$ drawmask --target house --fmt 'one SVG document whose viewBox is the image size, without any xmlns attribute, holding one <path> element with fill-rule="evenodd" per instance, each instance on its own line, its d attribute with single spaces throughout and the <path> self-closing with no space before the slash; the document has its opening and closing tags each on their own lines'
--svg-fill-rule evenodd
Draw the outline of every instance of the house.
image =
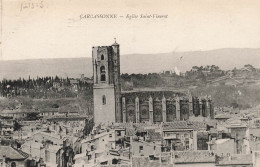
<svg viewBox="0 0 260 167">
<path fill-rule="evenodd" d="M 215 153 L 215 154 L 220 156 L 220 155 L 224 156 L 231 155 L 235 153 L 235 144 L 234 139 L 217 139 L 217 141 L 214 137 L 214 139 L 209 142 L 208 141 L 209 146 L 209 150 Z"/>
<path fill-rule="evenodd" d="M 93 78 L 84 77 L 84 74 L 81 74 L 81 76 L 80 81 L 84 83 L 91 84 L 95 83 L 93 82 Z"/>
<path fill-rule="evenodd" d="M 27 161 L 29 156 L 30 155 L 22 151 L 17 149 L 10 146 L 0 146 L 0 166 L 2 167 L 6 166 L 15 167 L 27 167 Z"/>
<path fill-rule="evenodd" d="M 39 115 L 45 118 L 51 117 L 57 115 L 58 109 L 59 108 L 46 108 L 41 110 L 40 109 L 40 114 Z"/>
<path fill-rule="evenodd" d="M 72 87 L 72 90 L 76 92 L 78 91 L 79 87 L 79 81 L 76 79 L 70 79 L 70 83 Z"/>
<path fill-rule="evenodd" d="M 141 156 L 137 156 L 132 158 L 132 163 L 131 167 L 173 167 L 174 165 L 171 161 L 169 156 L 165 157 L 164 155 L 163 157 L 159 156 L 155 157 L 157 156 L 142 157 L 144 156 L 139 157 Z"/>
<path fill-rule="evenodd" d="M 249 128 L 250 141 L 249 139 L 250 150 L 253 152 L 254 151 L 260 151 L 260 129 L 256 128 Z"/>
<path fill-rule="evenodd" d="M 175 167 L 191 167 L 189 166 L 196 167 L 215 167 L 215 156 L 213 152 L 204 150 L 200 150 L 198 151 L 175 151 L 173 157 L 174 155 L 174 160 Z"/>
<path fill-rule="evenodd" d="M 67 131 L 66 134 L 73 135 L 73 132 L 76 132 L 76 130 L 80 130 L 84 128 L 86 120 L 87 120 L 87 116 L 77 114 L 77 115 L 64 116 L 56 116 L 48 118 L 47 117 L 47 122 L 50 122 L 48 123 L 53 124 L 57 123 L 60 125 L 58 126 L 66 127 Z M 56 130 L 58 130 L 57 128 Z"/>
<path fill-rule="evenodd" d="M 59 135 L 47 132 L 39 132 L 35 134 L 31 137 L 33 141 L 40 143 L 46 142 L 50 143 L 54 145 L 58 145 L 58 146 L 63 144 L 63 140 L 61 136 Z"/>
<path fill-rule="evenodd" d="M 257 167 L 260 166 L 260 151 L 254 151 L 253 154 L 253 167 Z"/>
<path fill-rule="evenodd" d="M 10 109 L 4 110 L 0 112 L 0 116 L 7 117 L 12 117 L 14 119 L 23 119 L 29 116 L 30 114 L 35 113 L 36 113 L 36 114 L 40 112 L 34 109 L 18 108 L 15 109 Z"/>
<path fill-rule="evenodd" d="M 227 120 L 231 118 L 231 115 L 229 114 L 220 114 L 215 116 L 215 120 L 217 120 L 217 123 L 221 125 L 225 123 Z"/>
<path fill-rule="evenodd" d="M 3 135 L 12 133 L 14 130 L 14 125 L 15 123 L 13 119 L 11 118 L 13 117 L 2 117 L 1 115 L 0 120 L 0 135 Z"/>
<path fill-rule="evenodd" d="M 216 167 L 236 167 L 234 166 L 239 167 L 253 167 L 253 162 L 252 155 L 250 154 L 233 154 L 235 155 L 221 156 L 217 156 L 216 159 Z"/>
<path fill-rule="evenodd" d="M 160 154 L 161 152 L 161 144 L 159 144 L 152 142 L 141 141 L 137 139 L 138 140 L 133 139 L 131 143 L 132 147 L 132 156 L 144 156 L 148 157 L 153 155 Z"/>
<path fill-rule="evenodd" d="M 36 142 L 32 140 L 28 140 L 30 141 L 25 141 L 25 143 L 21 145 L 21 150 L 25 152 L 35 159 L 38 160 L 41 158 L 44 158 L 45 157 L 45 153 L 44 146 L 42 142 Z"/>
<path fill-rule="evenodd" d="M 244 124 L 239 120 L 230 120 L 226 126 L 226 127 L 228 131 L 231 135 L 231 138 L 235 139 L 236 146 L 235 150 L 235 154 L 240 154 L 245 153 L 248 148 L 247 149 L 245 144 L 244 146 L 244 139 L 249 139 L 248 130 L 247 126 Z"/>
<path fill-rule="evenodd" d="M 163 138 L 165 145 L 176 150 L 195 150 L 200 149 L 202 148 L 198 148 L 198 142 L 199 144 L 198 137 L 198 132 L 204 132 L 206 131 L 206 127 L 207 125 L 202 122 L 193 122 L 179 121 L 175 121 L 177 122 L 165 123 L 162 124 Z"/>
<path fill-rule="evenodd" d="M 87 157 L 88 155 L 88 160 L 90 160 L 94 158 L 97 158 L 105 154 L 107 154 L 110 149 L 115 149 L 116 147 L 116 135 L 115 130 L 104 130 L 106 131 L 99 132 L 96 134 L 92 134 L 85 139 L 81 141 L 81 147 L 82 153 L 84 153 Z"/>
</svg>

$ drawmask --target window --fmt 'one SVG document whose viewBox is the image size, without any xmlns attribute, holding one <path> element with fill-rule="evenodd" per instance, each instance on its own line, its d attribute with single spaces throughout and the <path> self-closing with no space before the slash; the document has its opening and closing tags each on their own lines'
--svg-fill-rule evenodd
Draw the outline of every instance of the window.
<svg viewBox="0 0 260 167">
<path fill-rule="evenodd" d="M 103 66 L 101 66 L 100 69 L 101 81 L 106 81 L 106 76 L 105 67 Z"/>
<path fill-rule="evenodd" d="M 16 167 L 16 163 L 14 162 L 12 162 L 11 165 L 11 167 Z"/>
<path fill-rule="evenodd" d="M 139 146 L 139 152 L 143 151 L 143 146 Z"/>
<path fill-rule="evenodd" d="M 106 97 L 107 96 L 103 95 L 102 100 L 103 105 L 107 104 L 106 103 Z"/>
<path fill-rule="evenodd" d="M 121 131 L 117 131 L 117 136 L 121 136 Z"/>
<path fill-rule="evenodd" d="M 112 134 L 109 134 L 109 137 L 112 138 Z"/>
<path fill-rule="evenodd" d="M 101 60 L 104 60 L 104 55 L 102 53 L 101 58 Z"/>
</svg>

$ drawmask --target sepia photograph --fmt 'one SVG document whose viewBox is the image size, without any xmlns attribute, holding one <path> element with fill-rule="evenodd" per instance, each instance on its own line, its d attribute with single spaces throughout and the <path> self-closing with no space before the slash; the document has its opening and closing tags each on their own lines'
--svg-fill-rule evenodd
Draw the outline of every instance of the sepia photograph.
<svg viewBox="0 0 260 167">
<path fill-rule="evenodd" d="M 260 0 L 254 0 L 94 0 L 0 0 L 0 150 L 0 167 L 260 167 Z"/>
</svg>

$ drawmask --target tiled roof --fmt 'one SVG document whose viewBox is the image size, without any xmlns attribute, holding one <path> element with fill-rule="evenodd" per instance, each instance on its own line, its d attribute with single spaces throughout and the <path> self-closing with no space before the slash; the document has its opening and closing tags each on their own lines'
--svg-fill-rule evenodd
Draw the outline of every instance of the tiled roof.
<svg viewBox="0 0 260 167">
<path fill-rule="evenodd" d="M 227 119 L 231 118 L 231 115 L 229 114 L 220 114 L 213 117 L 216 119 Z"/>
<path fill-rule="evenodd" d="M 56 116 L 56 117 L 49 118 L 46 120 L 51 121 L 71 121 L 84 120 L 88 117 L 85 116 L 75 116 L 63 117 L 65 116 L 61 117 Z"/>
<path fill-rule="evenodd" d="M 145 132 L 150 129 L 155 129 L 160 128 L 160 125 L 158 124 L 142 123 L 134 123 L 133 125 L 133 129 L 134 127 L 136 131 L 141 132 Z"/>
<path fill-rule="evenodd" d="M 214 153 L 213 155 L 210 151 L 206 151 L 203 150 L 199 151 L 175 151 L 174 154 L 175 158 L 175 162 L 176 164 L 187 163 L 213 163 L 215 162 L 215 158 Z"/>
<path fill-rule="evenodd" d="M 62 113 L 78 112 L 82 111 L 81 110 L 80 105 L 78 104 L 67 104 L 69 105 L 65 105 L 59 108 L 58 109 L 59 112 Z"/>
<path fill-rule="evenodd" d="M 20 160 L 28 158 L 29 155 L 26 153 L 22 151 L 9 146 L 0 146 L 0 159 L 2 159 L 4 155 L 7 158 L 13 159 Z"/>
<path fill-rule="evenodd" d="M 216 163 L 217 166 L 228 165 L 242 165 L 253 164 L 252 155 L 250 154 L 234 154 L 236 155 L 232 155 L 229 157 L 218 157 L 218 161 Z"/>
<path fill-rule="evenodd" d="M 9 125 L 1 124 L 0 122 L 0 128 L 10 128 L 15 127 L 13 125 Z"/>
<path fill-rule="evenodd" d="M 252 128 L 250 128 L 249 130 L 250 136 L 252 133 L 253 136 L 260 137 L 260 129 Z"/>
<path fill-rule="evenodd" d="M 155 132 L 155 130 L 153 129 L 151 129 L 147 131 L 148 133 L 148 137 L 150 141 L 160 141 L 162 137 L 160 133 L 159 132 Z"/>
<path fill-rule="evenodd" d="M 126 128 L 126 136 L 135 136 L 136 132 L 137 131 L 133 128 Z"/>
<path fill-rule="evenodd" d="M 4 110 L 0 112 L 0 114 L 18 114 L 29 113 L 36 112 L 37 114 L 38 111 L 34 109 L 20 108 L 21 109 L 8 110 Z"/>
<path fill-rule="evenodd" d="M 175 130 L 180 129 L 190 129 L 195 130 L 206 129 L 206 125 L 207 126 L 205 123 L 201 122 L 193 122 L 179 121 L 175 121 L 177 122 L 165 123 L 163 125 L 163 130 L 173 130 L 177 129 Z"/>
<path fill-rule="evenodd" d="M 159 167 L 157 166 L 164 167 L 173 167 L 173 164 L 166 164 L 160 163 L 160 162 L 155 160 L 153 161 L 149 160 L 149 157 L 141 157 L 137 156 L 139 157 L 133 157 L 132 160 L 132 167 Z"/>
<path fill-rule="evenodd" d="M 58 108 L 44 108 L 46 109 L 41 109 L 40 112 L 58 112 Z"/>
</svg>

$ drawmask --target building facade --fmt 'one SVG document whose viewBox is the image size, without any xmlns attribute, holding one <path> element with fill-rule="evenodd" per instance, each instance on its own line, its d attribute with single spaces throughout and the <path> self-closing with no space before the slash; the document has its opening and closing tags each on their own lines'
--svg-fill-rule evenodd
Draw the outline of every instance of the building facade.
<svg viewBox="0 0 260 167">
<path fill-rule="evenodd" d="M 136 123 L 145 122 L 157 123 L 162 122 L 171 122 L 177 120 L 188 120 L 190 116 L 199 116 L 211 118 L 214 118 L 214 112 L 211 98 L 207 97 L 200 98 L 191 96 L 186 93 L 176 92 L 177 91 L 162 90 L 140 91 L 121 92 L 120 73 L 120 46 L 116 42 L 111 46 L 100 46 L 92 48 L 92 58 L 94 82 L 93 90 L 94 108 L 94 120 L 96 125 L 103 123 L 109 124 L 115 122 L 132 122 Z"/>
<path fill-rule="evenodd" d="M 111 46 L 100 46 L 92 48 L 92 57 L 94 77 L 93 95 L 94 99 L 94 118 L 96 124 L 104 122 L 108 123 L 115 122 L 120 122 L 121 118 L 121 109 L 120 97 L 121 93 L 120 76 L 120 55 L 119 46 L 116 42 Z"/>
</svg>

